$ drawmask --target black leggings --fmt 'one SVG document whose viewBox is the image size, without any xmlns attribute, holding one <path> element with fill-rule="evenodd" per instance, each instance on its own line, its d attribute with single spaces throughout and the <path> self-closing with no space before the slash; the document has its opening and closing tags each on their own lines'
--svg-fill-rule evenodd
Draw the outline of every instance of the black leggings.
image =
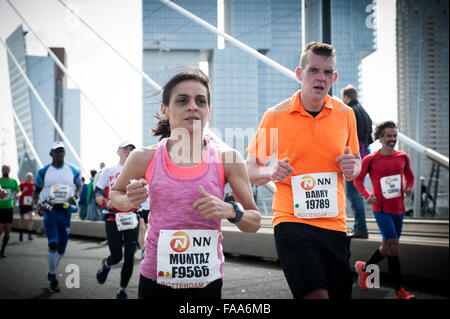
<svg viewBox="0 0 450 319">
<path fill-rule="evenodd" d="M 139 227 L 129 230 L 119 231 L 115 221 L 105 221 L 107 240 L 110 251 L 110 255 L 107 259 L 107 264 L 111 266 L 118 263 L 122 260 L 122 256 L 124 255 L 124 261 L 121 272 L 121 276 L 120 285 L 122 288 L 126 288 L 133 272 L 134 262 L 134 256 L 137 246 Z M 122 252 L 122 237 L 124 240 L 124 254 Z"/>
<path fill-rule="evenodd" d="M 221 299 L 221 292 L 223 281 L 221 278 L 214 281 L 209 284 L 203 288 L 197 288 L 175 289 L 168 286 L 159 285 L 154 281 L 145 277 L 141 274 L 140 276 L 138 292 L 138 299 L 161 299 L 165 298 L 180 299 L 184 299 L 188 298 L 193 299 Z"/>
</svg>

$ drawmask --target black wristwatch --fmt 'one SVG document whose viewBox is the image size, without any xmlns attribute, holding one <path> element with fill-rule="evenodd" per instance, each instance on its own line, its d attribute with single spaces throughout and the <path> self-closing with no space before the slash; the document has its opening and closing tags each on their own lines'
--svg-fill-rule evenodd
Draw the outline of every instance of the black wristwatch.
<svg viewBox="0 0 450 319">
<path fill-rule="evenodd" d="M 236 217 L 234 218 L 228 218 L 228 221 L 232 223 L 236 224 L 242 219 L 244 212 L 244 210 L 242 206 L 239 202 L 232 201 L 228 201 L 233 205 L 233 207 L 236 213 Z"/>
</svg>

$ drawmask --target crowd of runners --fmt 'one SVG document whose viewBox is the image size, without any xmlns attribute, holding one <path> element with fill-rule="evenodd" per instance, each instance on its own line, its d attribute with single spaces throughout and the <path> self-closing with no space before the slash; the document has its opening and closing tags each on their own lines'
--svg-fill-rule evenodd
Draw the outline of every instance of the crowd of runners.
<svg viewBox="0 0 450 319">
<path fill-rule="evenodd" d="M 138 148 L 131 142 L 126 141 L 117 146 L 118 162 L 115 166 L 103 169 L 92 190 L 93 200 L 101 207 L 110 254 L 101 258 L 96 278 L 100 285 L 107 280 L 111 267 L 123 260 L 117 299 L 128 299 L 126 289 L 133 271 L 135 253 L 138 246 L 142 253 L 138 293 L 138 298 L 221 298 L 224 258 L 222 246 L 221 220 L 227 219 L 243 232 L 254 233 L 260 229 L 261 217 L 251 185 L 263 185 L 270 181 L 276 184 L 272 206 L 275 244 L 281 267 L 294 298 L 333 299 L 350 299 L 353 282 L 350 245 L 346 221 L 346 183 L 352 183 L 372 209 L 383 239 L 381 245 L 365 260 L 355 263 L 359 286 L 367 291 L 367 266 L 387 259 L 397 299 L 415 298 L 405 290 L 399 259 L 399 242 L 405 210 L 403 201 L 404 195 L 410 196 L 415 181 L 407 153 L 396 150 L 397 128 L 393 121 L 381 122 L 374 131 L 373 140 L 379 140 L 382 149 L 361 158 L 355 110 L 327 93 L 337 78 L 335 52 L 332 45 L 312 42 L 304 50 L 295 71 L 302 89 L 266 111 L 260 122 L 257 133 L 249 143 L 246 158 L 234 149 L 217 145 L 204 132 L 211 115 L 211 96 L 209 78 L 198 67 L 189 67 L 173 76 L 164 86 L 159 121 L 151 133 L 160 138 L 158 143 L 147 147 Z M 49 291 L 53 293 L 60 291 L 56 274 L 58 265 L 68 246 L 72 213 L 76 211 L 82 189 L 80 169 L 64 161 L 65 145 L 56 141 L 50 148 L 51 162 L 37 172 L 35 179 L 30 172 L 21 184 L 9 176 L 10 168 L 3 164 L 0 182 L 0 235 L 4 232 L 0 254 L 5 258 L 13 217 L 14 198 L 20 199 L 20 240 L 23 240 L 24 218 L 28 214 L 28 240 L 32 240 L 32 212 L 42 215 L 48 242 L 47 252 Z M 373 192 L 364 187 L 364 177 L 370 176 Z M 228 183 L 233 196 L 225 201 L 225 187 Z M 273 154 L 276 161 L 269 162 Z M 268 134 L 275 129 L 277 134 Z"/>
</svg>

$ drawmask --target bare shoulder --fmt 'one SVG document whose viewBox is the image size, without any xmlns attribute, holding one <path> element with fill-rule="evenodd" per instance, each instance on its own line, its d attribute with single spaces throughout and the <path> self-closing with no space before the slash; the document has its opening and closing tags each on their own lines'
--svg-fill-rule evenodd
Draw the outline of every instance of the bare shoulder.
<svg viewBox="0 0 450 319">
<path fill-rule="evenodd" d="M 158 144 L 154 144 L 154 145 L 146 147 L 135 149 L 132 153 L 131 152 L 127 161 L 131 162 L 135 165 L 139 165 L 148 166 L 151 161 L 152 160 L 157 148 Z"/>
<path fill-rule="evenodd" d="M 223 165 L 238 164 L 244 163 L 243 157 L 242 156 L 238 151 L 230 147 L 226 146 L 220 146 L 215 148 L 218 152 L 220 160 Z"/>
</svg>

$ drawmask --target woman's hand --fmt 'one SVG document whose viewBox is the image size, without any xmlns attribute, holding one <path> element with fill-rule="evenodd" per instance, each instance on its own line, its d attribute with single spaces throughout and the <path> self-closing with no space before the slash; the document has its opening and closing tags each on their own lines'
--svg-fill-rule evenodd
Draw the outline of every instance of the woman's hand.
<svg viewBox="0 0 450 319">
<path fill-rule="evenodd" d="M 142 177 L 139 181 L 133 180 L 129 181 L 132 182 L 126 186 L 126 195 L 128 200 L 132 205 L 135 208 L 139 208 L 140 204 L 146 201 L 148 196 L 148 192 L 146 188 L 144 187 L 147 185 L 147 181 L 143 178 Z"/>
<path fill-rule="evenodd" d="M 197 209 L 205 218 L 210 219 L 216 219 L 235 218 L 235 212 L 233 206 L 229 203 L 225 202 L 217 197 L 213 195 L 206 192 L 202 186 L 199 187 L 199 192 L 202 197 L 195 202 L 192 206 L 193 211 Z"/>
</svg>

